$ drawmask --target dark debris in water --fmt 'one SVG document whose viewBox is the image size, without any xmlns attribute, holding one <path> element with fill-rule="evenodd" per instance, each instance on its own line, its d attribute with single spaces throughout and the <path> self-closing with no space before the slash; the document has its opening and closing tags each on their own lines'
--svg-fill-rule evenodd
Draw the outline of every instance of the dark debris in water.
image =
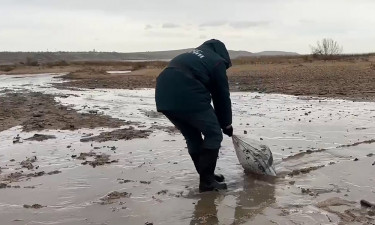
<svg viewBox="0 0 375 225">
<path fill-rule="evenodd" d="M 38 157 L 34 156 L 30 158 L 25 159 L 27 160 L 21 161 L 20 166 L 21 164 L 22 168 L 27 168 L 29 170 L 33 169 L 34 167 L 33 163 L 35 163 L 37 159 L 37 158 Z"/>
<path fill-rule="evenodd" d="M 153 132 L 149 130 L 138 130 L 134 129 L 134 127 L 130 126 L 132 127 L 122 129 L 118 129 L 113 131 L 108 132 L 104 132 L 97 136 L 90 137 L 86 138 L 83 138 L 79 141 L 84 142 L 88 142 L 92 141 L 99 142 L 112 141 L 125 140 L 129 140 L 139 138 L 146 138 Z"/>
<path fill-rule="evenodd" d="M 33 141 L 40 141 L 38 142 L 44 141 L 50 139 L 56 139 L 56 136 L 52 135 L 36 134 L 35 134 L 31 137 L 24 140 Z"/>
<path fill-rule="evenodd" d="M 361 206 L 369 208 L 371 208 L 371 207 L 375 209 L 375 203 L 372 203 L 366 200 L 361 200 L 360 202 Z"/>
<path fill-rule="evenodd" d="M 22 143 L 23 142 L 20 136 L 19 135 L 18 133 L 17 136 L 13 138 L 13 144 Z"/>
<path fill-rule="evenodd" d="M 119 161 L 117 160 L 111 160 L 109 155 L 102 153 L 103 154 L 98 154 L 94 152 L 90 151 L 92 152 L 84 153 L 79 153 L 81 154 L 77 157 L 76 155 L 73 155 L 70 157 L 75 158 L 81 160 L 86 160 L 80 164 L 84 165 L 88 165 L 87 164 L 95 168 L 96 166 L 100 166 L 113 163 L 117 163 Z M 92 160 L 87 160 L 87 158 L 92 158 Z"/>
<path fill-rule="evenodd" d="M 53 175 L 61 173 L 61 171 L 57 170 L 56 170 L 49 172 L 41 171 L 27 174 L 22 171 L 11 173 L 5 176 L 2 180 L 2 181 L 9 182 L 7 183 L 17 182 L 23 179 L 27 179 L 28 180 L 35 177 L 40 177 L 46 175 Z"/>
<path fill-rule="evenodd" d="M 370 144 L 375 143 L 375 139 L 369 139 L 371 140 L 367 140 L 353 143 L 353 144 L 342 145 L 337 147 L 337 148 L 341 148 L 350 147 L 357 146 L 363 144 Z"/>
<path fill-rule="evenodd" d="M 168 190 L 162 190 L 158 192 L 157 191 L 157 195 L 164 195 L 168 193 Z"/>
<path fill-rule="evenodd" d="M 101 200 L 100 204 L 103 205 L 111 204 L 115 202 L 113 201 L 122 198 L 127 198 L 131 196 L 131 193 L 126 192 L 122 192 L 114 191 L 108 194 L 104 197 L 99 200 Z"/>
<path fill-rule="evenodd" d="M 305 174 L 310 173 L 312 171 L 317 170 L 323 167 L 325 167 L 325 165 L 321 165 L 317 166 L 314 166 L 306 168 L 298 169 L 294 170 L 287 174 L 292 177 L 296 175 Z"/>
<path fill-rule="evenodd" d="M 86 153 L 79 153 L 81 154 L 77 157 L 76 155 L 72 155 L 72 158 L 76 158 L 75 157 L 80 160 L 86 160 L 87 157 L 92 157 L 96 156 L 96 153 L 94 152 L 90 152 Z"/>
<path fill-rule="evenodd" d="M 18 189 L 22 187 L 18 185 L 16 185 L 12 186 L 12 185 L 5 183 L 0 183 L 0 189 L 11 188 L 13 188 Z M 23 187 L 26 188 L 28 187 Z"/>
<path fill-rule="evenodd" d="M 123 179 L 119 178 L 117 179 L 119 182 L 119 184 L 123 184 L 132 182 L 136 182 L 135 181 L 127 179 Z"/>
<path fill-rule="evenodd" d="M 151 181 L 138 181 L 142 184 L 147 184 L 147 185 L 151 184 Z"/>
<path fill-rule="evenodd" d="M 24 204 L 23 207 L 29 209 L 40 209 L 45 207 L 47 206 L 43 206 L 39 204 L 35 204 L 31 205 Z"/>
<path fill-rule="evenodd" d="M 61 171 L 57 170 L 49 172 L 48 171 L 47 175 L 53 175 L 61 173 Z"/>
<path fill-rule="evenodd" d="M 180 132 L 175 126 L 167 126 L 157 125 L 155 124 L 151 126 L 150 129 L 153 130 L 161 130 L 170 134 L 176 134 Z"/>
</svg>

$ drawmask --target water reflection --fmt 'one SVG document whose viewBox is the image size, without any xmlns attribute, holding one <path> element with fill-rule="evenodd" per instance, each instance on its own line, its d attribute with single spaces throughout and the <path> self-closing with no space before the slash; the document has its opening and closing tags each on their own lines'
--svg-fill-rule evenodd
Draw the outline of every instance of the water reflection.
<svg viewBox="0 0 375 225">
<path fill-rule="evenodd" d="M 249 220 L 256 215 L 275 202 L 275 182 L 276 178 L 243 174 L 243 181 L 234 185 L 239 186 L 243 186 L 236 191 L 203 193 L 199 195 L 200 198 L 195 206 L 190 225 L 204 224 L 211 225 L 223 224 L 224 221 L 219 221 L 219 218 L 223 218 L 223 217 L 217 214 L 222 213 L 226 215 L 233 215 L 232 218 L 224 218 L 227 222 L 229 220 L 232 225 L 242 224 Z M 228 204 L 224 203 L 223 199 L 230 196 L 234 197 L 234 204 L 228 207 Z M 219 212 L 218 208 L 225 210 Z M 220 207 L 224 205 L 225 207 Z"/>
<path fill-rule="evenodd" d="M 243 189 L 237 194 L 236 205 L 234 212 L 234 220 L 232 224 L 241 224 L 247 221 L 254 216 L 258 214 L 271 204 L 275 202 L 275 182 L 276 178 L 272 177 L 261 176 L 249 175 L 244 174 L 243 185 Z"/>
<path fill-rule="evenodd" d="M 204 224 L 217 225 L 219 222 L 217 214 L 217 201 L 221 201 L 220 200 L 222 196 L 222 193 L 216 192 L 208 192 L 210 193 L 205 193 L 201 194 L 201 197 L 196 204 L 192 219 L 189 225 Z"/>
</svg>

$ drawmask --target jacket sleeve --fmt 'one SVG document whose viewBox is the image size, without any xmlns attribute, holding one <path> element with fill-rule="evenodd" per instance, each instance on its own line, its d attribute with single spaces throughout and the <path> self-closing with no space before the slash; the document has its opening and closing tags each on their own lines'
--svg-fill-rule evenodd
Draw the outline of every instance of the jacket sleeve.
<svg viewBox="0 0 375 225">
<path fill-rule="evenodd" d="M 219 63 L 214 69 L 211 78 L 211 94 L 215 111 L 219 121 L 221 128 L 225 128 L 227 126 L 232 124 L 232 114 L 230 94 L 229 89 L 228 78 L 226 72 L 226 67 L 224 63 Z"/>
</svg>

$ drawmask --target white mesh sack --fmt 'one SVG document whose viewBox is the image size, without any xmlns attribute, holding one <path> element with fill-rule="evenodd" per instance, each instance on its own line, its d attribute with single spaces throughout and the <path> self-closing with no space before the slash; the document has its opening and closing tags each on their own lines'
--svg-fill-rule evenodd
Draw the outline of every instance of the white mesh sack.
<svg viewBox="0 0 375 225">
<path fill-rule="evenodd" d="M 273 166 L 272 167 L 273 162 L 273 158 L 271 150 L 268 146 L 264 145 L 257 141 L 238 137 L 237 135 L 233 135 L 232 138 L 236 153 L 240 163 L 246 172 L 254 173 L 256 174 L 276 176 L 276 172 Z"/>
</svg>

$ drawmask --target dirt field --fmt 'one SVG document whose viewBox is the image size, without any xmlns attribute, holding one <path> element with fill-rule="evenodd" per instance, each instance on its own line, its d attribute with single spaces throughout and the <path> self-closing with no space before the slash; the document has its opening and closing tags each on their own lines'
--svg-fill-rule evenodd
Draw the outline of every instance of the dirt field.
<svg viewBox="0 0 375 225">
<path fill-rule="evenodd" d="M 276 58 L 269 61 L 234 61 L 234 66 L 228 70 L 228 74 L 231 91 L 252 91 L 264 93 L 276 93 L 341 98 L 357 100 L 375 100 L 375 57 L 369 57 L 365 59 L 358 57 L 358 58 L 343 60 L 315 60 L 307 61 L 300 58 L 295 59 L 283 60 Z M 121 63 L 107 65 L 104 63 L 98 65 L 94 64 L 72 65 L 48 68 L 44 67 L 37 69 L 32 67 L 24 68 L 17 68 L 7 73 L 9 74 L 51 72 L 70 72 L 65 77 L 69 82 L 56 85 L 61 88 L 79 87 L 80 88 L 107 88 L 120 89 L 151 88 L 155 87 L 155 82 L 165 63 L 161 62 L 160 64 L 139 64 L 135 65 L 127 64 L 122 65 Z M 105 73 L 112 70 L 132 70 L 133 72 L 126 74 L 109 74 Z"/>
</svg>

